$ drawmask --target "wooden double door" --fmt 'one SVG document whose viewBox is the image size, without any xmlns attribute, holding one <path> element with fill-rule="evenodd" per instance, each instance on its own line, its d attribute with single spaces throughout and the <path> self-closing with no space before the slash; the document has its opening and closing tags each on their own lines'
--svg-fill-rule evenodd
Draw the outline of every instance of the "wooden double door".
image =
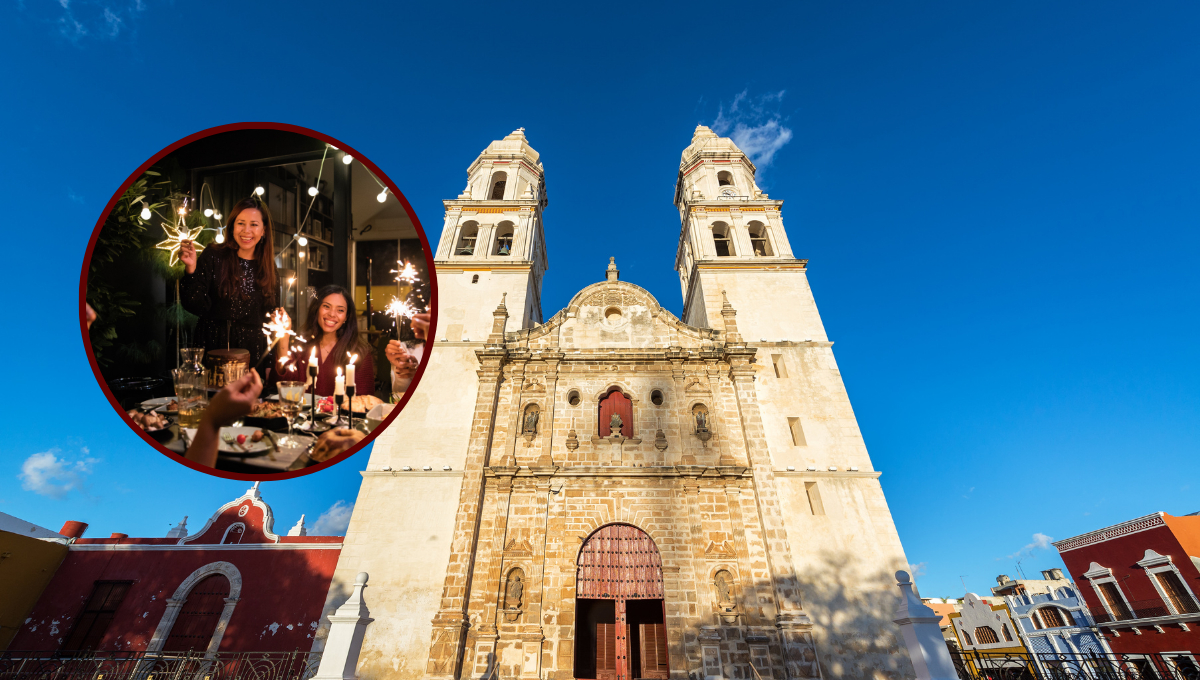
<svg viewBox="0 0 1200 680">
<path fill-rule="evenodd" d="M 599 680 L 667 680 L 669 672 L 661 562 L 656 545 L 646 533 L 632 525 L 612 524 L 597 530 L 582 547 L 578 561 L 576 613 L 575 677 Z"/>
</svg>

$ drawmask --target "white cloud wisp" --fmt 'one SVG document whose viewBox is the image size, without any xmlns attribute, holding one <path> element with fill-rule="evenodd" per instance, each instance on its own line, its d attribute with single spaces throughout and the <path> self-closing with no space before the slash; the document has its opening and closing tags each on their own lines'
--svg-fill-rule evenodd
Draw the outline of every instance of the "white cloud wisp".
<svg viewBox="0 0 1200 680">
<path fill-rule="evenodd" d="M 727 109 L 722 105 L 711 128 L 718 134 L 729 136 L 760 170 L 770 165 L 775 154 L 793 138 L 793 131 L 784 125 L 784 119 L 779 110 L 785 90 L 752 98 L 745 89 L 735 97 Z"/>
<path fill-rule="evenodd" d="M 58 448 L 30 455 L 23 463 L 18 477 L 22 482 L 22 487 L 37 494 L 57 499 L 65 498 L 71 491 L 81 491 L 87 475 L 91 473 L 93 467 L 99 460 L 88 456 L 89 450 L 85 447 L 81 449 L 82 457 L 73 461 L 63 456 Z"/>
<path fill-rule="evenodd" d="M 309 529 L 308 535 L 344 536 L 348 527 L 355 503 L 347 503 L 339 499 L 332 506 L 319 516 Z"/>
</svg>

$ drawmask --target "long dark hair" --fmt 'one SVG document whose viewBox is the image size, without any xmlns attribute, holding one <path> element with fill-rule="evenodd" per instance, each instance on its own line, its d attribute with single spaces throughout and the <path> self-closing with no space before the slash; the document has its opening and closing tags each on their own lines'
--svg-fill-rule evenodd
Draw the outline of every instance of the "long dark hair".
<svg viewBox="0 0 1200 680">
<path fill-rule="evenodd" d="M 210 245 L 219 252 L 221 261 L 219 273 L 219 290 L 223 297 L 230 298 L 241 295 L 237 285 L 239 266 L 237 252 L 239 247 L 233 236 L 233 227 L 240 213 L 248 209 L 260 210 L 263 220 L 263 234 L 255 249 L 254 260 L 257 264 L 256 283 L 263 296 L 268 308 L 276 307 L 275 292 L 277 281 L 277 275 L 274 260 L 273 222 L 266 204 L 251 196 L 239 202 L 231 209 L 226 226 L 226 239 L 224 243 Z"/>
<path fill-rule="evenodd" d="M 336 331 L 338 339 L 328 358 L 324 360 L 340 366 L 345 364 L 348 354 L 353 353 L 363 356 L 371 350 L 359 333 L 353 296 L 346 288 L 336 285 L 326 285 L 317 291 L 316 300 L 309 306 L 307 318 L 304 328 L 304 334 L 309 337 L 313 347 L 317 346 L 324 332 L 320 327 L 318 319 L 321 306 L 325 299 L 334 294 L 341 295 L 346 302 L 346 319 L 344 325 Z"/>
</svg>

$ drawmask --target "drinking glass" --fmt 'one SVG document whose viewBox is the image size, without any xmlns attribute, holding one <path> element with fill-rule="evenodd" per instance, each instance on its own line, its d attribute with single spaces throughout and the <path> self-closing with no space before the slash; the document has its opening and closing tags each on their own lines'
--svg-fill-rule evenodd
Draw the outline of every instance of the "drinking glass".
<svg viewBox="0 0 1200 680">
<path fill-rule="evenodd" d="M 192 366 L 185 366 L 172 371 L 178 405 L 179 425 L 184 428 L 197 428 L 207 404 L 207 392 L 206 387 L 207 371 L 202 370 L 197 373 Z"/>
<path fill-rule="evenodd" d="M 246 372 L 247 364 L 244 362 L 235 362 L 226 363 L 222 367 L 225 379 L 225 385 L 228 385 L 242 378 Z"/>
<path fill-rule="evenodd" d="M 284 414 L 288 424 L 288 435 L 283 441 L 289 446 L 297 446 L 302 445 L 293 436 L 293 422 L 301 407 L 307 383 L 298 381 L 282 381 L 277 383 L 280 407 Z"/>
</svg>

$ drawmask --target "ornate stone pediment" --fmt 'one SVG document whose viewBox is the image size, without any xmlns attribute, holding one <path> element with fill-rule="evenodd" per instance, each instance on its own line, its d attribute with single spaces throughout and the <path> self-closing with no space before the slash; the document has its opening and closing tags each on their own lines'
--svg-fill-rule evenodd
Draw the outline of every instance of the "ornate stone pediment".
<svg viewBox="0 0 1200 680">
<path fill-rule="evenodd" d="M 504 551 L 505 555 L 510 557 L 527 556 L 532 556 L 532 548 L 527 540 L 512 538 L 505 547 Z"/>
<path fill-rule="evenodd" d="M 728 540 L 718 543 L 711 540 L 705 550 L 705 557 L 711 559 L 731 559 L 736 557 L 736 553 Z"/>
</svg>

